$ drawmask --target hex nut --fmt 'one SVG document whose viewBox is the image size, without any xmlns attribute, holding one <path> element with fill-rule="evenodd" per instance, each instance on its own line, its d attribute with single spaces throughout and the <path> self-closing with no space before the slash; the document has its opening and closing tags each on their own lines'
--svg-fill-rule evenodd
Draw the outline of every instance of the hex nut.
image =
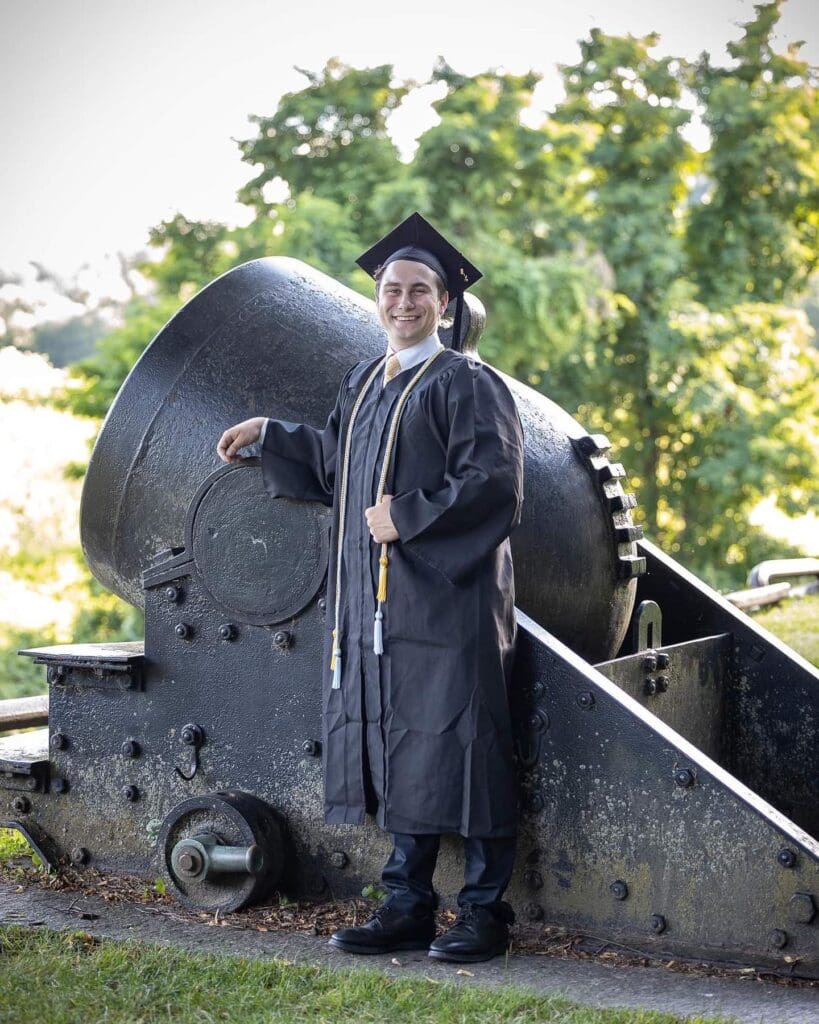
<svg viewBox="0 0 819 1024">
<path fill-rule="evenodd" d="M 67 749 L 69 742 L 68 738 L 63 732 L 55 732 L 50 739 L 50 744 L 51 748 L 58 751 Z"/>
<path fill-rule="evenodd" d="M 533 869 L 529 869 L 524 872 L 523 879 L 525 884 L 530 888 L 536 890 L 543 888 L 543 878 L 541 872 Z"/>
<path fill-rule="evenodd" d="M 658 685 L 656 680 L 652 678 L 647 678 L 645 682 L 644 689 L 645 695 L 652 696 L 656 694 L 658 690 Z"/>
<path fill-rule="evenodd" d="M 652 654 L 648 654 L 643 659 L 643 668 L 646 673 L 652 673 L 656 671 L 658 664 L 656 655 Z"/>
<path fill-rule="evenodd" d="M 47 675 L 47 682 L 52 685 L 64 683 L 66 675 L 64 667 L 60 665 L 53 665 L 48 667 L 46 675 Z"/>
<path fill-rule="evenodd" d="M 811 893 L 794 893 L 789 902 L 790 919 L 797 923 L 808 924 L 812 923 L 817 913 L 817 905 Z"/>
<path fill-rule="evenodd" d="M 616 900 L 621 901 L 627 899 L 629 893 L 627 883 L 621 880 L 618 880 L 611 883 L 609 887 L 611 893 Z"/>
<path fill-rule="evenodd" d="M 667 675 L 661 674 L 663 675 L 658 675 L 656 680 L 657 690 L 660 692 L 667 692 L 669 684 L 669 679 Z"/>
<path fill-rule="evenodd" d="M 669 666 L 670 658 L 667 653 L 657 653 L 657 665 L 658 669 L 662 670 L 666 670 Z"/>
<path fill-rule="evenodd" d="M 593 707 L 595 703 L 595 698 L 593 693 L 589 692 L 583 692 L 577 696 L 577 702 L 580 707 L 584 709 L 589 709 Z"/>
<path fill-rule="evenodd" d="M 795 868 L 797 861 L 797 857 L 796 852 L 788 848 L 782 848 L 777 855 L 777 860 L 780 865 L 785 868 Z"/>
<path fill-rule="evenodd" d="M 682 768 L 675 771 L 674 778 L 677 785 L 682 788 L 688 788 L 694 785 L 695 779 L 694 772 L 689 768 Z"/>
<path fill-rule="evenodd" d="M 139 742 L 134 739 L 128 739 L 121 744 L 121 752 L 124 757 L 135 758 L 139 756 L 141 752 L 141 748 Z"/>
<path fill-rule="evenodd" d="M 303 742 L 302 747 L 303 752 L 313 757 L 321 757 L 322 749 L 321 741 L 313 739 L 308 739 Z"/>
<path fill-rule="evenodd" d="M 526 919 L 532 922 L 541 921 L 544 917 L 544 909 L 538 904 L 533 902 L 525 903 L 522 909 L 523 914 Z"/>
<path fill-rule="evenodd" d="M 275 647 L 282 650 L 291 647 L 293 641 L 292 632 L 285 630 L 277 630 L 273 637 L 273 642 Z"/>
</svg>

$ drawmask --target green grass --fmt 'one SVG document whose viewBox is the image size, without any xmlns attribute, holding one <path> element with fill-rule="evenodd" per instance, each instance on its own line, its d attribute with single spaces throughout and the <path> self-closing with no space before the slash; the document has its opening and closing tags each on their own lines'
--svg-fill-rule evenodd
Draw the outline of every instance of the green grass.
<svg viewBox="0 0 819 1024">
<path fill-rule="evenodd" d="M 788 599 L 773 607 L 754 615 L 754 620 L 760 625 L 774 634 L 819 668 L 819 595 L 807 595 L 800 598 Z"/>
<path fill-rule="evenodd" d="M 667 1014 L 629 1010 L 595 1010 L 578 1007 L 561 998 L 535 995 L 509 986 L 491 990 L 417 979 L 393 979 L 371 969 L 346 972 L 276 961 L 265 962 L 156 948 L 134 943 L 95 940 L 85 932 L 54 933 L 12 926 L 0 931 L 0 1023 L 5 1024 L 160 1024 L 215 1024 L 220 1021 L 241 1024 L 378 1024 L 406 1022 L 413 1024 L 601 1024 L 677 1024 L 678 1018 Z M 715 1018 L 695 1018 L 702 1024 Z"/>
</svg>

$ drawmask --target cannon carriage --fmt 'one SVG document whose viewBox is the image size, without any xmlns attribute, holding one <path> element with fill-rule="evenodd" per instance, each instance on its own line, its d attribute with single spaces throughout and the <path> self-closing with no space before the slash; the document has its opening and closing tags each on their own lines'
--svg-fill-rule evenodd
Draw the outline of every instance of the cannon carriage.
<svg viewBox="0 0 819 1024">
<path fill-rule="evenodd" d="M 280 890 L 292 897 L 349 897 L 378 879 L 390 842 L 369 820 L 363 828 L 323 823 L 320 706 L 330 510 L 318 504 L 267 497 L 257 459 L 221 467 L 213 449 L 225 426 L 258 413 L 322 426 L 347 367 L 384 349 L 373 304 L 295 259 L 262 259 L 228 272 L 189 301 L 145 350 L 111 408 L 94 449 L 82 494 L 81 531 L 86 560 L 100 582 L 145 612 L 145 641 L 41 647 L 22 652 L 44 666 L 50 690 L 46 726 L 0 739 L 0 824 L 20 830 L 48 864 L 165 878 L 170 892 L 192 907 L 229 912 Z M 608 445 L 543 396 L 509 378 L 526 439 L 524 517 L 513 537 L 519 641 L 511 699 L 519 777 L 520 841 L 509 898 L 522 920 L 548 922 L 649 952 L 789 968 L 819 978 L 819 673 L 648 541 L 631 519 L 636 499 L 624 489 L 625 471 L 608 459 Z M 448 840 L 443 846 L 435 886 L 448 899 L 460 888 L 460 844 Z M 480 305 L 471 299 L 459 338 L 443 335 L 445 344 L 474 349 L 483 319 Z M 20 719 L 0 703 L 0 721 L 20 725 Z"/>
</svg>

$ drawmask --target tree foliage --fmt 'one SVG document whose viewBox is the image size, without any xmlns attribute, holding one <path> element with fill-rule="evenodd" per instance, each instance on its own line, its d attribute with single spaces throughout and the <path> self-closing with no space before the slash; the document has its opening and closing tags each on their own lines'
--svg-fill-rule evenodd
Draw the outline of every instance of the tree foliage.
<svg viewBox="0 0 819 1024">
<path fill-rule="evenodd" d="M 272 115 L 252 118 L 257 134 L 240 143 L 242 157 L 255 171 L 238 196 L 255 214 L 247 228 L 191 221 L 180 213 L 151 234 L 164 256 L 142 268 L 157 284 L 158 304 L 135 303 L 123 330 L 104 341 L 98 358 L 80 365 L 90 387 L 75 400 L 85 412 L 102 410 L 135 356 L 173 309 L 216 275 L 257 256 L 284 254 L 301 258 L 369 295 L 372 282 L 354 266 L 355 257 L 391 226 L 417 208 L 466 250 L 485 274 L 475 289 L 490 314 L 481 352 L 493 364 L 548 394 L 593 429 L 608 431 L 632 473 L 651 536 L 717 583 L 737 584 L 747 564 L 768 550 L 747 516 L 758 499 L 774 493 L 790 513 L 801 512 L 815 496 L 817 363 L 807 319 L 792 308 L 817 263 L 817 92 L 812 70 L 798 58 L 798 46 L 779 55 L 772 42 L 782 3 L 761 4 L 730 50 L 734 63 L 718 68 L 707 54 L 694 64 L 658 53 L 659 37 L 609 36 L 596 29 L 582 42 L 579 62 L 562 68 L 566 96 L 554 110 L 535 116 L 531 106 L 539 75 L 490 70 L 467 77 L 439 58 L 430 78 L 441 94 L 432 106 L 439 121 L 421 135 L 414 158 L 402 162 L 389 133 L 389 119 L 414 84 L 397 82 L 389 65 L 359 70 L 334 59 L 319 73 L 305 72 L 305 88 L 282 97 Z M 699 155 L 684 138 L 692 94 L 711 133 L 711 148 Z"/>
</svg>

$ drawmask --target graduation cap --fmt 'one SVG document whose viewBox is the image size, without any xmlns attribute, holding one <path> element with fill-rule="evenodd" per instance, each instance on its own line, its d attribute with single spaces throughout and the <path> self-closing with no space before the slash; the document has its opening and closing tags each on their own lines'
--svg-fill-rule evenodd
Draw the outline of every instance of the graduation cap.
<svg viewBox="0 0 819 1024">
<path fill-rule="evenodd" d="M 460 348 L 460 332 L 464 291 L 481 278 L 481 272 L 422 216 L 417 211 L 407 218 L 357 259 L 356 263 L 374 278 L 379 270 L 397 260 L 408 260 L 422 263 L 434 271 L 442 279 L 451 300 L 456 301 L 452 338 L 453 347 Z"/>
</svg>

